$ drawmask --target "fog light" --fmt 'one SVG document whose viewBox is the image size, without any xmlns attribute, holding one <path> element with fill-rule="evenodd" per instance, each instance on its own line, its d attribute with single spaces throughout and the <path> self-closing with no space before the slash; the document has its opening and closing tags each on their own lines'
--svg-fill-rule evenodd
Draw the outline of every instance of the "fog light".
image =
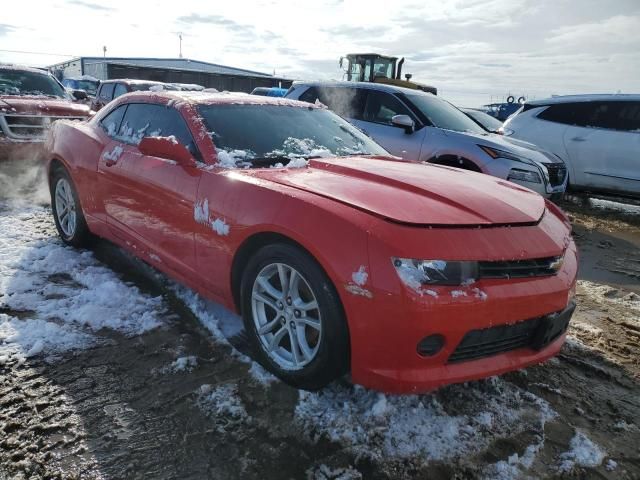
<svg viewBox="0 0 640 480">
<path fill-rule="evenodd" d="M 418 343 L 417 348 L 417 353 L 422 356 L 432 356 L 436 354 L 441 350 L 444 345 L 445 341 L 443 336 L 439 334 L 434 334 L 436 335 L 431 335 L 424 338 Z"/>
</svg>

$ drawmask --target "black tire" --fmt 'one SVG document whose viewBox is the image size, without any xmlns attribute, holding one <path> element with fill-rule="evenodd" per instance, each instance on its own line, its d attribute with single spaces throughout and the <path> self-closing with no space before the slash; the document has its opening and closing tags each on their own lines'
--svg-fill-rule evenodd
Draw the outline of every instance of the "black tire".
<svg viewBox="0 0 640 480">
<path fill-rule="evenodd" d="M 51 206 L 55 224 L 59 235 L 63 242 L 71 246 L 79 248 L 88 246 L 91 243 L 92 237 L 86 222 L 79 199 L 75 185 L 68 171 L 63 166 L 56 166 L 53 170 L 50 179 Z M 55 197 L 56 187 L 61 180 L 66 180 L 71 189 L 71 193 L 75 203 L 75 209 L 76 219 L 75 228 L 72 234 L 66 234 L 61 225 L 57 209 L 57 203 Z"/>
<path fill-rule="evenodd" d="M 304 390 L 318 390 L 350 371 L 349 333 L 343 308 L 333 284 L 316 261 L 300 248 L 286 243 L 266 245 L 253 255 L 243 273 L 240 289 L 241 299 L 241 310 L 245 328 L 257 359 L 260 364 L 287 384 Z M 267 352 L 260 338 L 253 318 L 252 291 L 259 273 L 268 266 L 276 263 L 287 264 L 302 275 L 315 296 L 320 314 L 321 332 L 317 353 L 309 363 L 297 370 L 283 369 Z"/>
</svg>

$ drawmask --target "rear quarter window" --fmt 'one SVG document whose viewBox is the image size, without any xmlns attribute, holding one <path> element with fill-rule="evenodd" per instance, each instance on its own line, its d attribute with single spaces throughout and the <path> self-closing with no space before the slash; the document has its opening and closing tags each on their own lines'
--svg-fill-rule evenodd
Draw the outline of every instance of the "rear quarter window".
<svg viewBox="0 0 640 480">
<path fill-rule="evenodd" d="M 114 85 L 113 83 L 106 83 L 101 85 L 99 94 L 99 98 L 104 101 L 109 102 L 112 98 L 113 97 Z"/>
</svg>

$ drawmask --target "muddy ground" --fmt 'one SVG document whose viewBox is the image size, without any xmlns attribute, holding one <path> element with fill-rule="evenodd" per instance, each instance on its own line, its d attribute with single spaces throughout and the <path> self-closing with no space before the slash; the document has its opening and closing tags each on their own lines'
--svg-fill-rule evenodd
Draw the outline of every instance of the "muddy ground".
<svg viewBox="0 0 640 480">
<path fill-rule="evenodd" d="M 609 203 L 562 204 L 571 216 L 581 256 L 580 283 L 577 294 L 578 308 L 571 325 L 569 340 L 558 357 L 541 365 L 493 379 L 442 388 L 430 395 L 403 399 L 366 392 L 344 380 L 319 394 L 303 394 L 265 376 L 202 321 L 201 316 L 170 281 L 108 243 L 99 240 L 91 251 L 97 261 L 117 274 L 122 281 L 151 297 L 163 297 L 164 325 L 139 335 L 126 335 L 107 328 L 97 331 L 95 345 L 55 355 L 10 356 L 0 363 L 0 479 L 44 478 L 113 479 L 129 478 L 222 479 L 326 479 L 572 478 L 595 479 L 640 479 L 640 209 L 625 209 Z M 0 201 L 0 217 L 26 223 L 39 241 L 55 242 L 55 232 L 46 208 L 14 200 Z M 82 283 L 69 270 L 47 275 L 46 282 L 71 290 L 100 288 Z M 38 315 L 34 310 L 14 308 L 0 290 L 0 317 L 26 322 Z M 577 432 L 588 438 L 586 452 L 600 452 L 596 459 L 575 457 Z M 226 338 L 247 354 L 241 333 Z M 458 427 L 448 440 L 438 443 L 438 437 L 450 432 L 453 421 Z M 425 436 L 420 433 L 440 423 L 446 426 Z M 27 192 L 14 187 L 11 194 L 19 198 Z M 410 429 L 413 414 L 421 431 Z M 188 358 L 186 366 L 174 363 L 181 358 Z"/>
</svg>

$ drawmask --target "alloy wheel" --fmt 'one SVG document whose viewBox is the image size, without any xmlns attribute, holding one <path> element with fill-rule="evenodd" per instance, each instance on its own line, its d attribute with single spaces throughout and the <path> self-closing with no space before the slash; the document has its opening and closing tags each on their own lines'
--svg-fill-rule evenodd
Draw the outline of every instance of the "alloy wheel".
<svg viewBox="0 0 640 480">
<path fill-rule="evenodd" d="M 61 229 L 66 237 L 70 238 L 74 236 L 76 229 L 77 220 L 76 213 L 76 204 L 72 189 L 66 178 L 60 178 L 56 184 L 55 193 L 55 202 L 57 219 Z"/>
<path fill-rule="evenodd" d="M 252 290 L 252 315 L 256 331 L 264 351 L 280 368 L 288 370 L 300 370 L 314 359 L 318 351 L 322 337 L 322 328 L 321 315 L 316 296 L 305 278 L 295 268 L 283 263 L 273 263 L 264 267 L 257 275 Z"/>
</svg>

